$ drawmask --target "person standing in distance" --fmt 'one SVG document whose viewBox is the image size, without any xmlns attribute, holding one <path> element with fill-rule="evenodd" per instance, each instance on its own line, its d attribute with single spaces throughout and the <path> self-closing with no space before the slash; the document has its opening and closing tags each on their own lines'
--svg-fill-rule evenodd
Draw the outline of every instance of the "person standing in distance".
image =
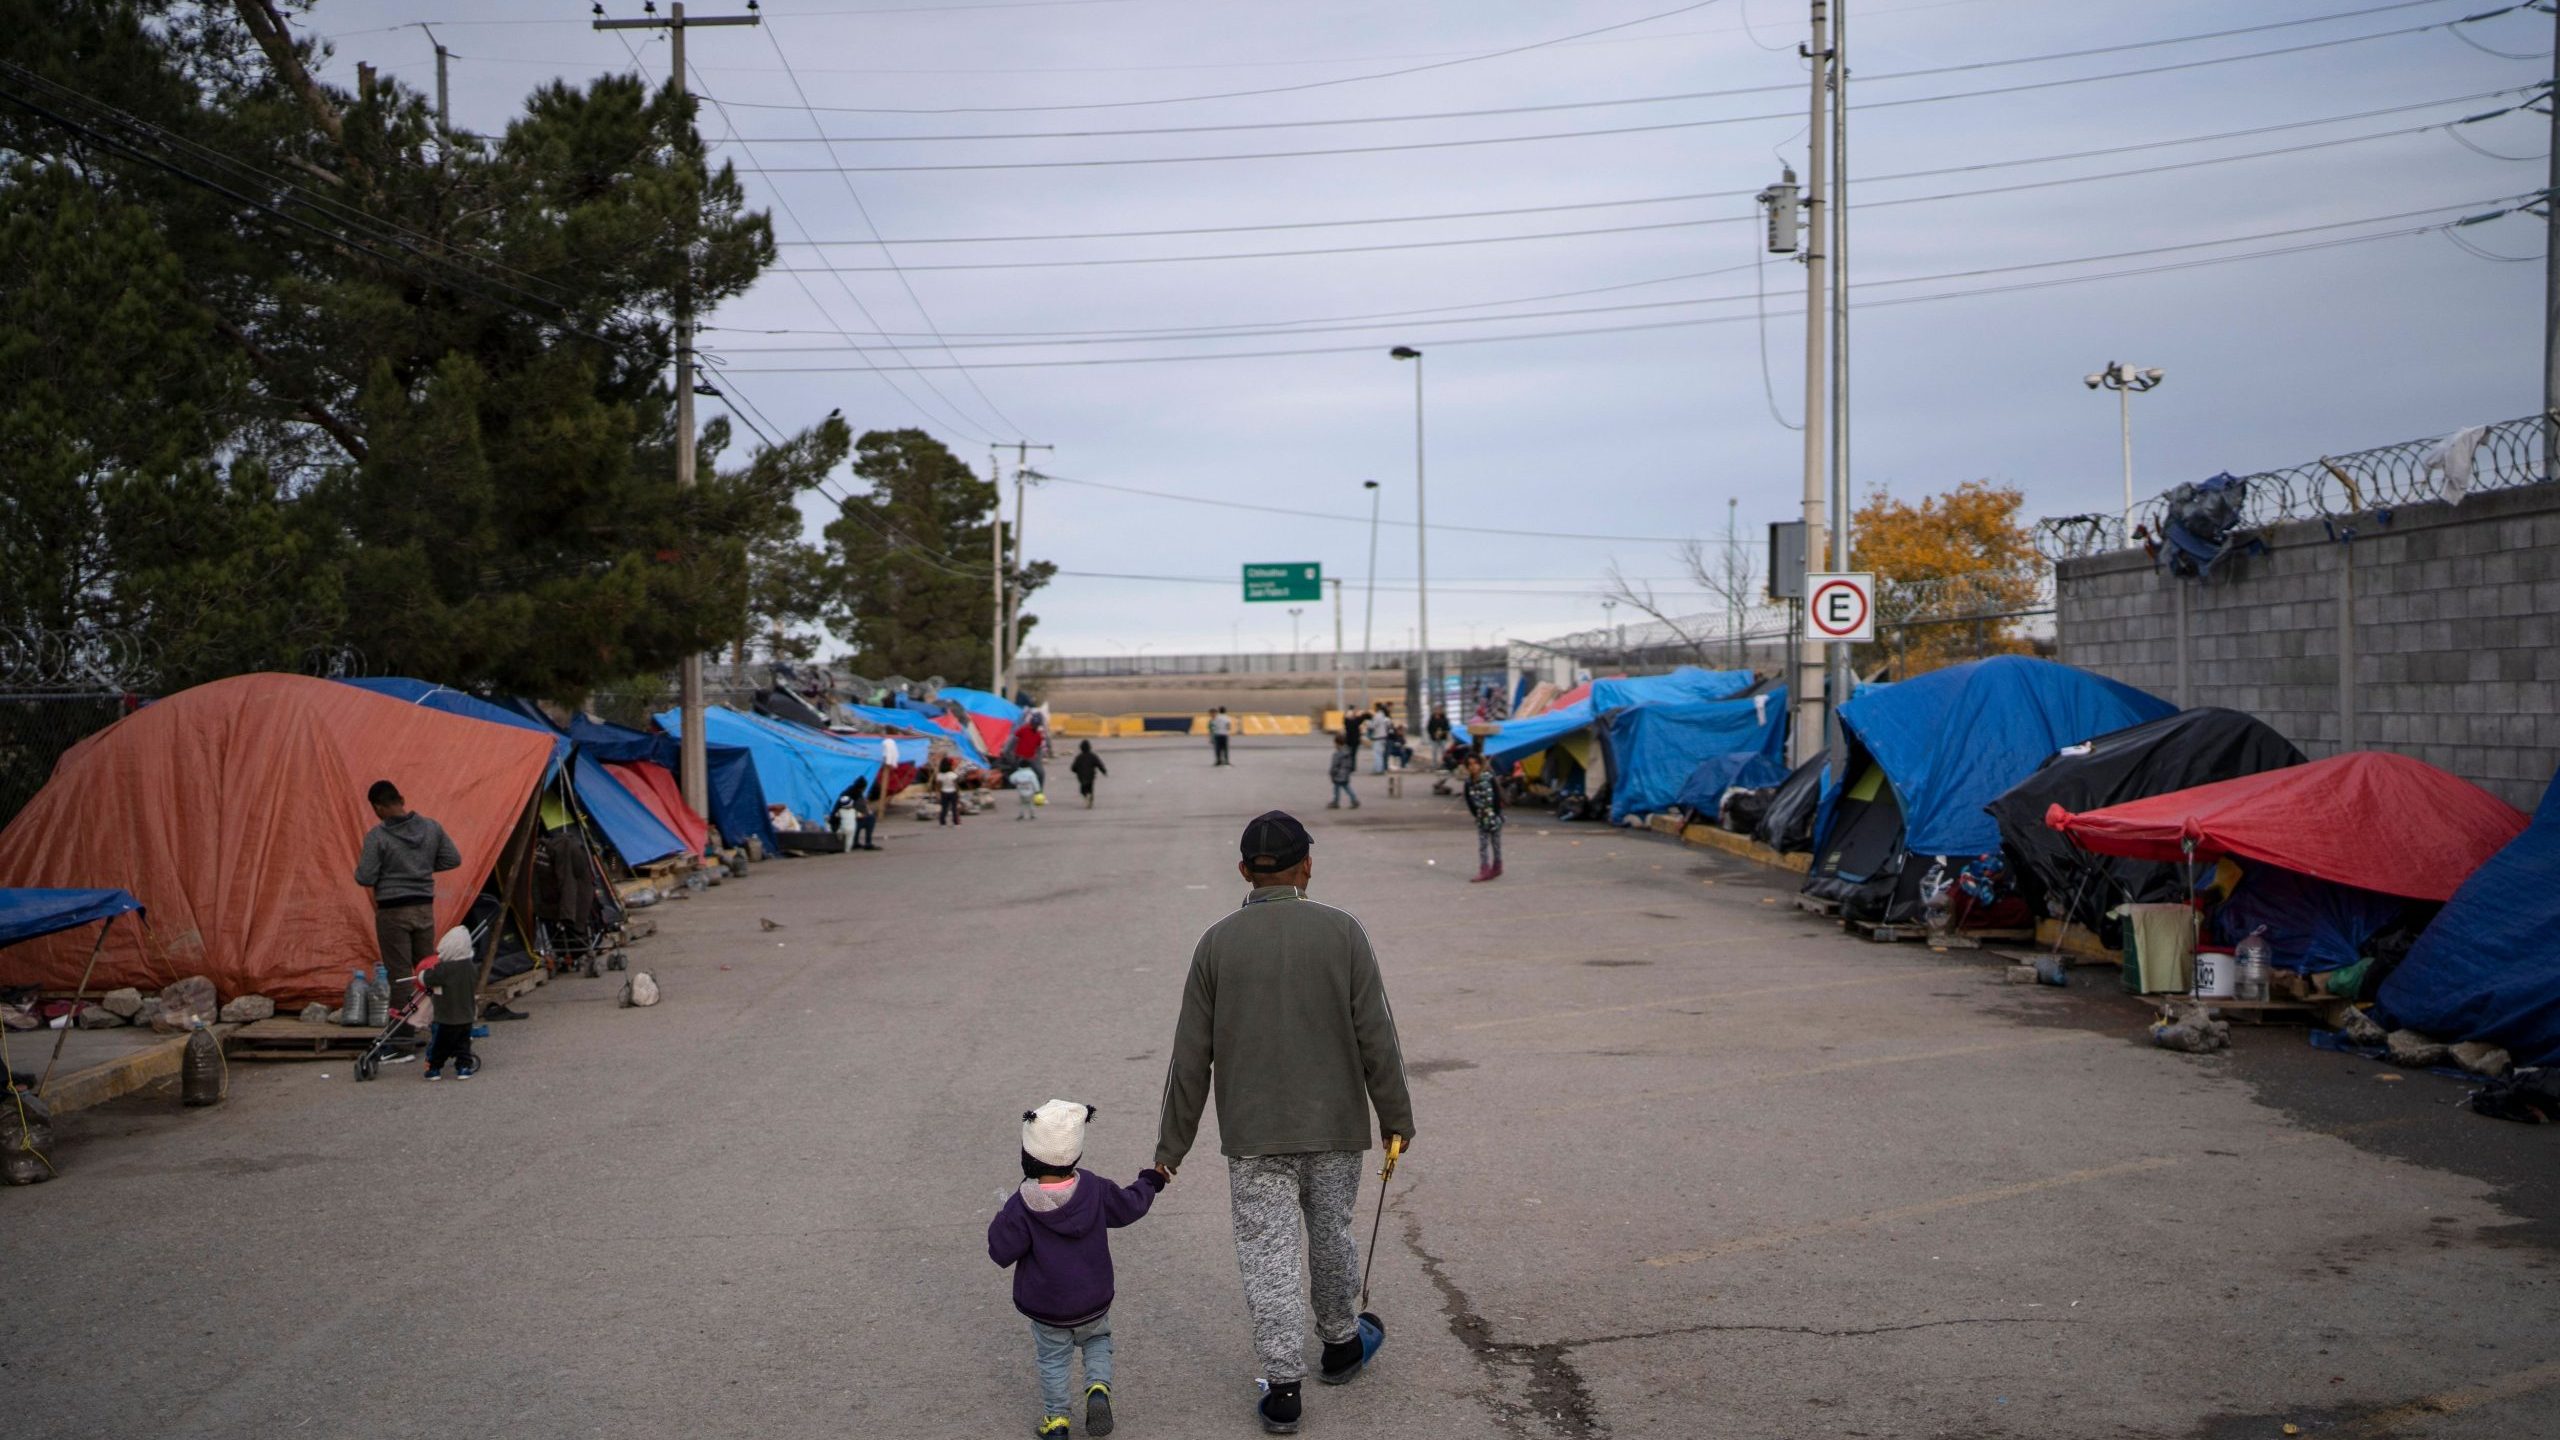
<svg viewBox="0 0 2560 1440">
<path fill-rule="evenodd" d="M 354 875 L 357 884 L 372 891 L 379 954 L 390 985 L 388 1004 L 393 1015 L 403 1012 L 413 997 L 413 975 L 418 963 L 438 952 L 434 925 L 435 875 L 461 866 L 459 851 L 438 822 L 409 810 L 399 789 L 386 778 L 370 785 L 367 798 L 378 822 L 364 837 Z"/>
<path fill-rule="evenodd" d="M 1323 1382 L 1340 1385 L 1357 1376 L 1384 1342 L 1383 1325 L 1356 1312 L 1361 1268 L 1352 1224 L 1373 1112 L 1382 1137 L 1407 1146 L 1416 1133 L 1397 1032 L 1374 953 L 1359 922 L 1347 912 L 1308 900 L 1312 837 L 1286 812 L 1270 811 L 1248 823 L 1241 839 L 1239 873 L 1251 888 L 1241 907 L 1202 934 L 1189 968 L 1164 1091 L 1156 1164 L 1170 1177 L 1186 1157 L 1213 1089 L 1229 1173 L 1233 1228 L 1255 1347 L 1266 1387 L 1256 1411 L 1267 1432 L 1292 1433 L 1301 1421 L 1308 1301 L 1298 1282 L 1302 1260 L 1309 1275 Z"/>
</svg>

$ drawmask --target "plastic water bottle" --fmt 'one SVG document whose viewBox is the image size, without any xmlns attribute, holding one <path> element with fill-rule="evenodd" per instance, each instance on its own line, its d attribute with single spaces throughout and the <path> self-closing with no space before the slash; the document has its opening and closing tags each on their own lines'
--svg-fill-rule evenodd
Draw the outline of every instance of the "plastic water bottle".
<svg viewBox="0 0 2560 1440">
<path fill-rule="evenodd" d="M 1926 927 L 1934 935 L 1945 935 L 1952 926 L 1952 887 L 1942 862 L 1933 862 L 1922 883 L 1923 916 Z"/>
<path fill-rule="evenodd" d="M 2269 996 L 2268 970 L 2273 948 L 2266 937 L 2266 927 L 2262 925 L 2254 929 L 2234 946 L 2235 980 L 2235 1000 L 2264 1002 Z"/>
</svg>

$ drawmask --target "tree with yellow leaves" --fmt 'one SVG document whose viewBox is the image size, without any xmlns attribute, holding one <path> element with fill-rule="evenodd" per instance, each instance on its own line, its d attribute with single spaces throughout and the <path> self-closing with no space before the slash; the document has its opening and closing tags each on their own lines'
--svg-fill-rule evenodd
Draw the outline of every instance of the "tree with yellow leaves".
<svg viewBox="0 0 2560 1440">
<path fill-rule="evenodd" d="M 2021 517 L 2022 491 L 1977 479 L 1913 503 L 1873 491 L 1853 515 L 1853 568 L 1877 575 L 1878 644 L 1858 647 L 1855 663 L 1863 674 L 1889 663 L 1897 679 L 1983 655 L 2029 651 L 2018 615 L 2041 605 L 2045 566 Z"/>
</svg>

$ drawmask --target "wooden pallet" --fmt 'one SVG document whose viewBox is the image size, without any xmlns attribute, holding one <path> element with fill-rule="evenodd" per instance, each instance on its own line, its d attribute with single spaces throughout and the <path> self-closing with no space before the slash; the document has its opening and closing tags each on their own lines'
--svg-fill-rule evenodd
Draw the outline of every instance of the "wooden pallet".
<svg viewBox="0 0 2560 1440">
<path fill-rule="evenodd" d="M 1793 899 L 1794 907 L 1801 911 L 1823 917 L 1837 917 L 1841 908 L 1838 902 L 1798 893 Z"/>
<path fill-rule="evenodd" d="M 2036 937 L 2034 929 L 2021 927 L 1955 931 L 1930 939 L 1931 948 L 1936 951 L 1980 949 L 1992 946 L 2032 944 Z"/>
<path fill-rule="evenodd" d="M 1855 920 L 1846 920 L 1843 927 L 1852 935 L 1876 943 L 1897 943 L 1928 940 L 1931 934 L 1925 924 L 1893 924 Z"/>
<path fill-rule="evenodd" d="M 277 1017 L 241 1026 L 229 1036 L 225 1052 L 230 1058 L 256 1060 L 350 1059 L 371 1047 L 381 1032 L 377 1028 L 307 1023 L 295 1018 Z"/>
<path fill-rule="evenodd" d="M 2335 1001 L 2312 1002 L 2271 998 L 2264 1001 L 2244 1001 L 2232 999 L 2204 999 L 2200 1001 L 2228 1023 L 2259 1025 L 2280 1021 L 2285 1022 L 2298 1021 L 2309 1024 L 2318 1024 L 2318 1012 Z"/>
</svg>

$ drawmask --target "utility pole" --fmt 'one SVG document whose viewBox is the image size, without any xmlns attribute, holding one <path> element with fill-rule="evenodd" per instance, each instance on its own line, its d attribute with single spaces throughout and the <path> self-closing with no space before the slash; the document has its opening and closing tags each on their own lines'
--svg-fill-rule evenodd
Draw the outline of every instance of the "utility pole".
<svg viewBox="0 0 2560 1440">
<path fill-rule="evenodd" d="M 1373 707 L 1372 674 L 1374 668 L 1374 622 L 1379 514 L 1381 491 L 1380 482 L 1366 479 L 1363 484 L 1372 497 L 1372 520 L 1367 571 L 1365 580 L 1364 623 L 1362 655 L 1363 669 L 1363 710 Z"/>
<path fill-rule="evenodd" d="M 1830 154 L 1828 46 L 1828 0 L 1811 0 L 1810 44 L 1803 53 L 1811 63 L 1805 244 L 1807 274 L 1806 355 L 1802 503 L 1808 559 L 1826 554 L 1826 404 L 1827 284 L 1826 184 Z M 1818 753 L 1827 743 L 1823 656 L 1809 643 L 1800 647 L 1800 660 L 1793 678 L 1792 758 L 1800 764 Z"/>
<path fill-rule="evenodd" d="M 1337 714 L 1344 710 L 1346 701 L 1345 682 L 1343 671 L 1343 579 L 1337 575 L 1330 580 L 1334 593 L 1334 639 L 1332 667 L 1334 672 Z"/>
<path fill-rule="evenodd" d="M 1002 471 L 996 447 L 991 443 L 989 481 L 995 492 L 990 525 L 992 598 L 991 609 L 991 653 L 990 692 L 1001 696 L 1005 691 L 1004 657 L 1006 595 L 1002 511 Z"/>
<path fill-rule="evenodd" d="M 1742 633 L 1742 578 L 1736 559 L 1739 554 L 1737 525 L 1738 513 L 1738 497 L 1728 497 L 1728 523 L 1722 577 L 1728 602 L 1728 623 L 1733 669 L 1743 668 L 1745 649 Z"/>
<path fill-rule="evenodd" d="M 1287 609 L 1292 621 L 1292 642 L 1289 670 L 1293 675 L 1297 671 L 1300 642 L 1300 620 L 1305 607 L 1301 606 L 1292 606 Z"/>
<path fill-rule="evenodd" d="M 411 22 L 428 37 L 434 49 L 436 72 L 436 110 L 438 131 L 442 149 L 449 152 L 452 134 L 449 100 L 448 50 L 438 40 L 425 22 Z M 449 168 L 449 155 L 440 155 L 440 164 Z"/>
<path fill-rule="evenodd" d="M 695 329 L 690 280 L 692 257 L 688 252 L 685 279 L 677 295 L 675 384 L 677 407 L 676 485 L 688 491 L 696 486 Z M 697 813 L 708 812 L 703 663 L 699 650 L 685 655 L 680 672 L 680 790 L 685 803 Z M 686 94 L 685 34 L 690 26 L 754 26 L 762 22 L 756 14 L 687 18 L 682 0 L 674 0 L 669 17 L 650 16 L 632 20 L 596 19 L 591 24 L 595 30 L 666 29 L 671 39 L 671 92 L 679 96 Z"/>
<path fill-rule="evenodd" d="M 1016 577 L 1027 564 L 1027 556 L 1023 548 L 1024 496 L 1025 479 L 1045 478 L 1027 468 L 1027 453 L 1031 448 L 1054 452 L 1054 445 L 1018 441 L 1012 443 L 1018 454 L 1014 478 L 1016 507 L 1012 551 Z M 1000 605 L 1002 619 L 999 694 L 1008 699 L 1012 698 L 1003 686 L 1019 679 L 1013 672 L 1012 659 L 1018 646 L 1017 625 L 1021 588 L 1018 579 L 1004 591 L 1006 598 Z M 1001 498 L 999 492 L 998 522 L 1001 529 Z"/>
<path fill-rule="evenodd" d="M 1830 484 L 1831 568 L 1836 573 L 1853 569 L 1849 467 L 1849 336 L 1848 329 L 1847 192 L 1845 0 L 1832 0 L 1831 74 L 1832 164 L 1829 172 L 1833 303 L 1831 313 L 1832 364 Z M 1832 714 L 1849 698 L 1851 686 L 1851 647 L 1845 643 L 1830 644 L 1829 687 Z M 1833 740 L 1839 740 L 1835 718 Z"/>
</svg>

